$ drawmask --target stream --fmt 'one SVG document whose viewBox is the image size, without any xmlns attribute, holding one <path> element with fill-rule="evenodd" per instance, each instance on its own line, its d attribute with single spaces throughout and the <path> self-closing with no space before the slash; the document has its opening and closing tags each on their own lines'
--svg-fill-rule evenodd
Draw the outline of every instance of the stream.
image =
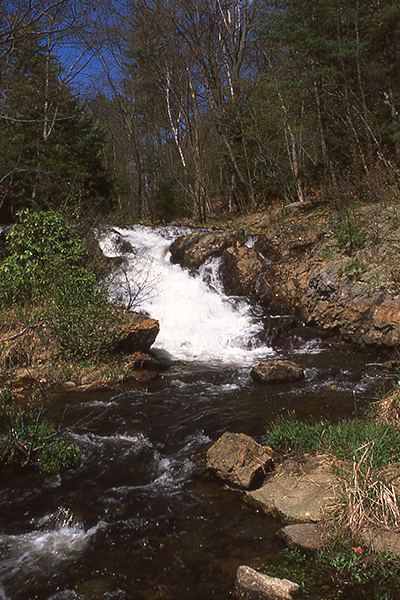
<svg viewBox="0 0 400 600">
<path fill-rule="evenodd" d="M 170 263 L 168 247 L 176 236 L 186 232 L 175 228 L 154 229 L 136 227 L 110 231 L 100 242 L 106 255 L 116 257 L 125 249 L 123 269 L 112 284 L 113 294 L 135 302 L 134 306 L 160 321 L 160 333 L 153 348 L 156 355 L 169 358 L 171 365 L 157 380 L 111 392 L 69 393 L 53 399 L 48 406 L 48 417 L 57 419 L 68 404 L 67 419 L 71 425 L 86 417 L 85 423 L 71 435 L 82 450 L 79 467 L 47 478 L 34 473 L 0 483 L 0 600 L 83 600 L 87 599 L 144 600 L 226 600 L 232 596 L 237 567 L 243 564 L 259 569 L 275 560 L 283 545 L 274 534 L 283 524 L 244 505 L 240 492 L 220 482 L 198 477 L 198 458 L 227 430 L 251 435 L 260 443 L 268 443 L 268 425 L 277 417 L 294 410 L 298 416 L 337 420 L 354 414 L 355 391 L 358 409 L 375 398 L 380 382 L 372 376 L 367 365 L 378 358 L 318 339 L 305 328 L 284 351 L 269 348 L 263 321 L 243 299 L 225 297 L 219 281 L 217 259 L 207 262 L 195 276 Z M 303 382 L 263 387 L 251 381 L 250 368 L 265 357 L 294 359 L 306 371 Z"/>
</svg>

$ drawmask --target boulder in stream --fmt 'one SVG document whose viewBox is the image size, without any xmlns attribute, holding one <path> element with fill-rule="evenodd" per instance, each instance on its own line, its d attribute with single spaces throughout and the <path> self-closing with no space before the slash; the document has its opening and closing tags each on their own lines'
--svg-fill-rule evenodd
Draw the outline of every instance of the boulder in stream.
<svg viewBox="0 0 400 600">
<path fill-rule="evenodd" d="M 260 445 L 252 438 L 242 433 L 237 433 L 225 432 L 207 452 L 207 469 L 223 480 L 241 488 L 248 489 L 260 483 L 264 480 L 267 473 L 272 467 L 274 462 L 278 455 L 270 447 Z"/>
<path fill-rule="evenodd" d="M 274 360 L 262 361 L 251 370 L 251 375 L 254 381 L 261 383 L 282 383 L 298 381 L 304 378 L 304 373 L 300 366 L 290 360 Z"/>
<path fill-rule="evenodd" d="M 310 459 L 310 465 L 300 466 L 297 472 L 283 464 L 271 478 L 260 488 L 253 491 L 246 492 L 244 500 L 256 508 L 279 519 L 284 523 L 315 523 L 321 520 L 326 509 L 334 502 L 341 490 L 341 481 L 331 470 L 331 461 L 327 457 L 318 461 Z"/>
<path fill-rule="evenodd" d="M 182 267 L 187 268 L 198 269 L 208 258 L 216 256 L 221 256 L 224 250 L 235 243 L 239 232 L 232 231 L 222 232 L 208 231 L 195 231 L 188 235 L 182 236 L 176 239 L 170 246 L 171 258 L 171 262 L 175 264 L 179 263 Z"/>
<path fill-rule="evenodd" d="M 237 571 L 236 575 L 235 592 L 235 596 L 241 600 L 292 600 L 293 596 L 300 592 L 300 586 L 296 583 L 286 579 L 280 579 L 262 574 L 247 566 L 240 566 Z"/>
<path fill-rule="evenodd" d="M 159 332 L 159 322 L 156 320 L 148 317 L 139 313 L 127 313 L 127 317 L 128 321 L 122 327 L 122 339 L 119 341 L 114 350 L 117 353 L 131 354 L 135 352 L 147 352 L 154 342 Z"/>
</svg>

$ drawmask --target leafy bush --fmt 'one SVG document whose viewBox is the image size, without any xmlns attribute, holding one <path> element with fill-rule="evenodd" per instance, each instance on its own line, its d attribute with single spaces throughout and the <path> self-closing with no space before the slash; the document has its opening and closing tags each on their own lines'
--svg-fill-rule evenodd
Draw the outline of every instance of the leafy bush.
<svg viewBox="0 0 400 600">
<path fill-rule="evenodd" d="M 0 306 L 5 307 L 15 304 L 23 304 L 41 297 L 47 293 L 49 270 L 54 274 L 55 268 L 55 262 L 61 268 L 63 264 L 76 265 L 83 264 L 85 253 L 84 248 L 73 228 L 67 223 L 61 213 L 55 212 L 45 212 L 31 213 L 27 210 L 18 214 L 18 223 L 6 233 L 6 257 L 0 264 Z"/>
<path fill-rule="evenodd" d="M 111 350 L 118 343 L 120 331 L 117 325 L 122 322 L 122 312 L 118 305 L 111 303 L 108 298 L 108 287 L 104 284 L 97 284 L 94 273 L 69 265 L 63 265 L 63 269 L 58 269 L 53 280 L 49 285 L 49 298 L 44 307 L 44 318 L 52 335 L 67 353 L 74 356 L 88 358 L 101 355 Z"/>
<path fill-rule="evenodd" d="M 29 303 L 38 303 L 42 306 L 41 320 L 53 337 L 68 354 L 76 356 L 90 357 L 101 354 L 113 347 L 118 340 L 118 323 L 121 313 L 116 305 L 109 301 L 107 285 L 97 282 L 95 273 L 84 266 L 85 250 L 76 232 L 59 212 L 47 212 L 31 213 L 25 211 L 18 214 L 19 222 L 7 235 L 6 242 L 7 256 L 0 266 L 0 310 L 14 305 L 25 305 Z"/>
<path fill-rule="evenodd" d="M 0 389 L 0 465 L 9 464 L 16 464 L 22 467 L 34 466 L 42 472 L 51 473 L 75 466 L 79 458 L 79 448 L 63 436 L 52 423 L 45 419 L 42 414 L 43 404 L 36 404 L 33 398 L 23 407 L 19 406 L 9 388 Z"/>
</svg>

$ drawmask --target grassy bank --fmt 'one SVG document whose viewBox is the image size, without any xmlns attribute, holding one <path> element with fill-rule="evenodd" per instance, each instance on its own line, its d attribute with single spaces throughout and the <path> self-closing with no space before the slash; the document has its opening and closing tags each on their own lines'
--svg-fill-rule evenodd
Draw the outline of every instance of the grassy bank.
<svg viewBox="0 0 400 600">
<path fill-rule="evenodd" d="M 105 268 L 99 269 L 86 239 L 60 212 L 43 212 L 31 213 L 25 211 L 19 214 L 17 224 L 6 232 L 0 272 L 0 466 L 13 464 L 22 467 L 35 467 L 44 472 L 52 472 L 74 465 L 78 459 L 78 448 L 68 441 L 68 431 L 45 420 L 46 398 L 52 390 L 78 373 L 110 368 L 110 362 L 117 371 L 116 359 L 111 352 L 121 338 L 121 325 L 124 319 L 124 307 L 110 300 L 107 283 L 102 276 Z M 22 395 L 17 393 L 21 387 L 30 389 Z"/>
<path fill-rule="evenodd" d="M 361 415 L 335 423 L 324 421 L 300 422 L 293 414 L 275 421 L 269 428 L 269 444 L 286 457 L 294 457 L 301 462 L 305 455 L 329 454 L 335 458 L 336 472 L 342 481 L 342 492 L 326 512 L 320 525 L 328 541 L 326 547 L 310 556 L 298 549 L 287 549 L 282 552 L 277 563 L 269 567 L 266 574 L 294 580 L 302 586 L 304 595 L 319 600 L 339 598 L 388 600 L 398 598 L 398 589 L 400 582 L 400 557 L 390 552 L 374 552 L 369 549 L 364 536 L 367 531 L 400 534 L 400 388 L 397 381 L 392 391 L 384 395 Z"/>
</svg>

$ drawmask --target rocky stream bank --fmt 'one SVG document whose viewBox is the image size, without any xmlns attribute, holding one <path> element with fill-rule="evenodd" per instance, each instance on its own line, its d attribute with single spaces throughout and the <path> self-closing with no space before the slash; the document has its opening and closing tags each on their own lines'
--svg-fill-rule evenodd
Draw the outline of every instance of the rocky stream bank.
<svg viewBox="0 0 400 600">
<path fill-rule="evenodd" d="M 361 206 L 341 216 L 329 207 L 302 203 L 249 216 L 224 224 L 222 229 L 196 231 L 175 241 L 171 246 L 172 260 L 194 271 L 210 257 L 220 257 L 222 277 L 226 291 L 233 295 L 247 295 L 264 308 L 266 320 L 281 314 L 291 315 L 279 329 L 268 324 L 272 343 L 282 343 L 282 335 L 287 338 L 289 330 L 300 323 L 314 327 L 326 334 L 333 334 L 359 347 L 375 347 L 390 352 L 400 345 L 400 286 L 399 253 L 400 249 L 399 212 L 396 207 L 379 205 Z"/>
<path fill-rule="evenodd" d="M 263 308 L 267 332 L 272 346 L 289 347 L 294 344 L 302 327 L 310 326 L 326 339 L 333 336 L 360 349 L 376 349 L 383 369 L 398 366 L 398 350 L 400 342 L 399 249 L 398 210 L 389 206 L 363 206 L 339 217 L 327 207 L 301 204 L 247 217 L 218 229 L 196 231 L 175 241 L 171 247 L 172 261 L 195 271 L 210 258 L 218 257 L 225 290 L 232 295 L 246 295 Z M 207 452 L 207 470 L 227 483 L 245 490 L 244 501 L 263 513 L 270 514 L 282 521 L 284 525 L 278 534 L 289 547 L 314 552 L 326 546 L 328 539 L 324 521 L 329 508 L 344 495 L 343 482 L 337 471 L 346 471 L 350 465 L 340 465 L 334 456 L 302 456 L 300 460 L 278 458 L 271 448 L 260 446 L 246 435 L 226 432 Z M 235 595 L 246 600 L 269 598 L 289 599 L 301 590 L 294 582 L 267 577 L 243 565 L 237 572 Z M 279 361 L 267 361 L 252 369 L 253 380 L 263 384 L 301 379 L 301 370 L 295 365 Z M 363 532 L 360 541 L 368 552 L 387 552 L 400 557 L 400 536 L 399 532 L 373 528 Z M 400 496 L 398 477 L 394 482 L 396 497 Z"/>
<path fill-rule="evenodd" d="M 323 337 L 342 340 L 361 348 L 377 348 L 383 369 L 399 365 L 397 353 L 400 342 L 400 307 L 397 259 L 400 242 L 396 208 L 362 206 L 351 214 L 353 228 L 341 229 L 339 216 L 325 206 L 300 205 L 277 209 L 201 229 L 179 238 L 171 246 L 172 261 L 195 271 L 210 258 L 218 258 L 224 287 L 231 296 L 249 296 L 257 309 L 262 308 L 266 334 L 272 346 L 284 348 L 296 345 L 298 334 L 309 328 Z M 223 469 L 209 462 L 208 468 L 229 484 L 243 488 L 246 502 L 256 510 L 275 516 L 283 522 L 281 534 L 286 544 L 313 551 L 325 543 L 319 526 L 326 508 L 342 485 L 336 474 L 337 464 L 334 456 L 302 457 L 301 461 L 281 460 L 272 449 L 267 449 L 267 463 L 258 453 L 258 446 L 254 440 L 245 440 L 239 435 L 242 450 L 233 457 L 223 459 L 229 475 L 222 475 Z M 13 377 L 15 388 L 23 390 L 35 380 L 46 382 L 50 371 L 59 381 L 57 391 L 86 391 L 124 386 L 156 376 L 163 367 L 150 353 L 159 330 L 159 322 L 137 314 L 126 319 L 123 338 L 109 360 L 95 368 L 90 365 L 70 368 L 66 362 L 59 373 L 55 373 L 53 349 L 39 323 L 19 330 L 4 325 L 1 334 L 2 369 Z M 299 590 L 295 586 L 269 582 L 269 592 L 262 591 L 266 581 L 243 565 L 237 577 L 237 594 L 244 598 L 289 598 Z M 263 383 L 270 380 L 264 369 L 272 366 L 274 380 L 300 380 L 302 376 L 296 365 L 278 364 L 262 364 L 253 369 L 252 378 Z M 398 534 L 368 538 L 365 543 L 373 550 L 387 550 L 400 555 Z M 241 471 L 250 457 L 255 471 L 244 484 Z M 21 366 L 24 352 L 31 364 Z M 228 434 L 230 438 L 236 444 L 238 434 Z"/>
</svg>

